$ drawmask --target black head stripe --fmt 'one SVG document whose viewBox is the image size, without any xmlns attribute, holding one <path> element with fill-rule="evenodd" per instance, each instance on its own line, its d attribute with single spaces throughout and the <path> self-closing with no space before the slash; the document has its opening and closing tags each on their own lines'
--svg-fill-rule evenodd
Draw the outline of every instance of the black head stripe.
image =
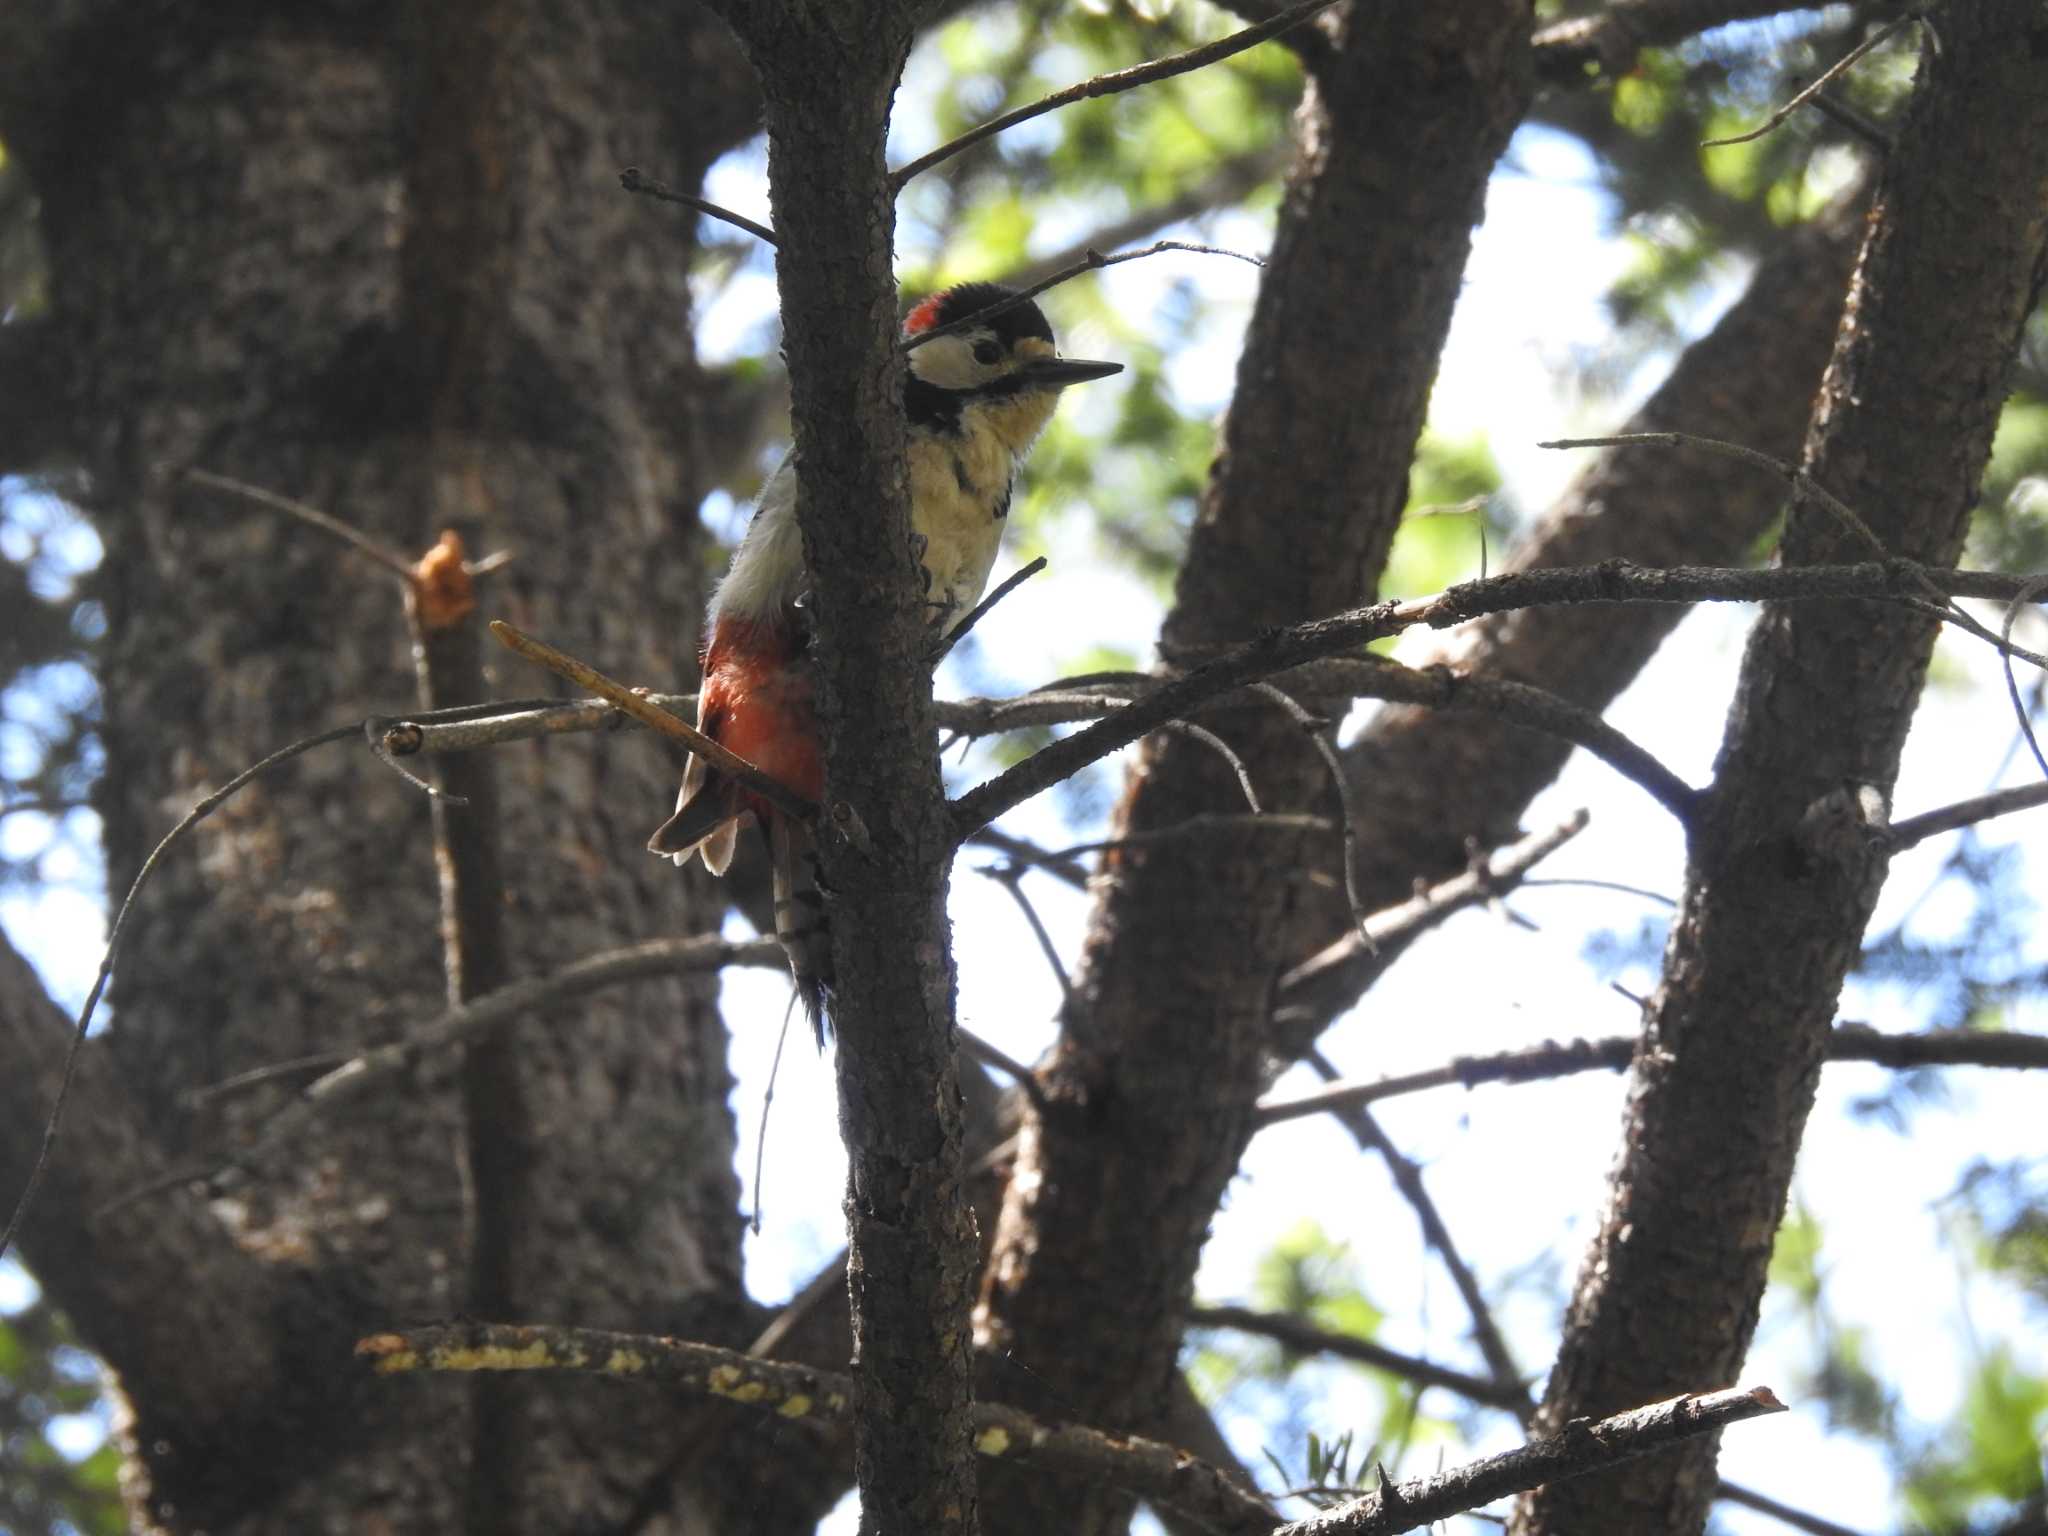
<svg viewBox="0 0 2048 1536">
<path fill-rule="evenodd" d="M 934 320 L 934 325 L 947 325 L 1012 297 L 1016 290 L 994 283 L 967 283 L 955 287 L 941 296 Z M 985 324 L 1005 343 L 1012 346 L 1023 337 L 1036 337 L 1049 343 L 1054 339 L 1051 328 L 1038 304 L 1028 300 L 989 319 Z"/>
</svg>

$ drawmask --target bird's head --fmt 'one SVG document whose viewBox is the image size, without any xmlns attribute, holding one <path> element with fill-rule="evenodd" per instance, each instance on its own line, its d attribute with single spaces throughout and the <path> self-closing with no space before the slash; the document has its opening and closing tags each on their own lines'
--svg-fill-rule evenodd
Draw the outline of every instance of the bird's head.
<svg viewBox="0 0 2048 1536">
<path fill-rule="evenodd" d="M 1050 325 L 1035 302 L 1027 300 L 956 331 L 935 337 L 908 352 L 912 421 L 927 417 L 932 425 L 958 424 L 967 413 L 992 426 L 1021 454 L 1049 418 L 1060 391 L 1070 385 L 1115 374 L 1123 369 L 1120 363 L 1059 357 Z M 909 339 L 951 325 L 1013 297 L 1013 290 L 991 283 L 969 283 L 940 292 L 914 307 L 903 324 Z"/>
</svg>

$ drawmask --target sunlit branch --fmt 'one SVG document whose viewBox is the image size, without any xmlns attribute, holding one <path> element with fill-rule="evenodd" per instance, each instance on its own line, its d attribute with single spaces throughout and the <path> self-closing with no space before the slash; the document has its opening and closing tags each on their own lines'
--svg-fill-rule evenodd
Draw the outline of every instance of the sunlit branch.
<svg viewBox="0 0 2048 1536">
<path fill-rule="evenodd" d="M 1340 1507 L 1276 1529 L 1271 1536 L 1386 1536 L 1416 1529 L 1532 1487 L 1608 1468 L 1688 1438 L 1756 1417 L 1786 1411 L 1769 1387 L 1759 1386 L 1678 1397 L 1591 1422 L 1576 1421 L 1561 1433 L 1459 1468 L 1394 1484 L 1382 1472 L 1379 1490 Z"/>
<path fill-rule="evenodd" d="M 794 1423 L 841 1424 L 850 1422 L 855 1384 L 846 1376 L 680 1339 L 559 1326 L 461 1323 L 364 1337 L 355 1351 L 379 1375 L 452 1372 L 569 1372 L 657 1384 L 670 1390 L 737 1403 Z M 979 1456 L 1110 1483 L 1231 1536 L 1263 1536 L 1279 1522 L 1270 1505 L 1221 1471 L 1173 1446 L 1127 1434 L 1111 1435 L 1079 1425 L 1045 1422 L 1002 1404 L 978 1403 L 972 1408 L 973 1444 Z"/>
</svg>

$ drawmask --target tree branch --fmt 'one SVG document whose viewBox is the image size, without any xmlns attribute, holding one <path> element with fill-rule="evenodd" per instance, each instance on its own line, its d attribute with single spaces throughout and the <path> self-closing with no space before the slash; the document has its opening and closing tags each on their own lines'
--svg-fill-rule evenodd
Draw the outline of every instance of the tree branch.
<svg viewBox="0 0 2048 1536">
<path fill-rule="evenodd" d="M 1787 1411 L 1767 1386 L 1683 1396 L 1616 1414 L 1596 1422 L 1574 1421 L 1560 1433 L 1449 1472 L 1389 1486 L 1382 1472 L 1382 1489 L 1334 1510 L 1277 1529 L 1271 1536 L 1394 1536 L 1541 1484 L 1558 1482 L 1622 1463 L 1680 1441 L 1759 1416 Z"/>
<path fill-rule="evenodd" d="M 1271 631 L 1223 653 L 1075 735 L 1064 738 L 952 802 L 955 836 L 962 839 L 1016 805 L 1175 718 L 1193 713 L 1203 704 L 1244 685 L 1421 625 L 1443 629 L 1486 614 L 1540 607 L 1614 603 L 1809 602 L 1851 599 L 1905 600 L 1914 589 L 1929 586 L 1947 595 L 2012 599 L 2024 587 L 2024 579 L 1995 573 L 1924 567 L 1907 560 L 1876 563 L 1762 569 L 1689 567 L 1646 569 L 1618 561 L 1588 568 L 1519 571 L 1462 583 L 1432 597 L 1383 603 Z"/>
<path fill-rule="evenodd" d="M 1456 1058 L 1438 1067 L 1361 1082 L 1340 1082 L 1304 1095 L 1263 1100 L 1255 1116 L 1260 1128 L 1299 1118 L 1443 1087 L 1540 1081 L 1597 1070 L 1626 1070 L 1641 1042 L 1633 1035 L 1564 1041 L 1549 1041 L 1519 1050 Z M 1955 1066 L 2018 1070 L 2048 1069 L 2048 1036 L 2018 1031 L 1947 1030 L 1904 1034 L 1879 1031 L 1863 1024 L 1845 1022 L 1834 1027 L 1827 1044 L 1826 1059 L 1833 1062 L 1863 1062 L 1903 1069 Z"/>
<path fill-rule="evenodd" d="M 1268 1338 L 1299 1354 L 1328 1354 L 1391 1373 L 1411 1382 L 1448 1389 L 1474 1402 L 1512 1411 L 1527 1406 L 1527 1395 L 1515 1383 L 1502 1384 L 1348 1334 L 1325 1329 L 1298 1317 L 1232 1305 L 1197 1305 L 1189 1313 L 1189 1326 L 1249 1333 Z"/>
<path fill-rule="evenodd" d="M 685 1340 L 571 1327 L 497 1325 L 469 1322 L 367 1336 L 355 1350 L 379 1376 L 431 1372 L 573 1372 L 650 1382 L 698 1396 L 721 1398 L 794 1422 L 839 1424 L 851 1421 L 854 1384 L 850 1377 Z M 1163 1443 L 1135 1436 L 1111 1435 L 1084 1426 L 1044 1422 L 1001 1404 L 979 1403 L 972 1407 L 973 1449 L 982 1458 L 1008 1461 L 1068 1476 L 1113 1483 L 1228 1536 L 1262 1536 L 1277 1523 L 1271 1507 L 1219 1469 Z"/>
<path fill-rule="evenodd" d="M 1017 125 L 1077 101 L 1116 94 L 1214 64 L 1304 23 L 1336 0 L 1305 0 L 1270 19 L 1220 40 L 1163 59 L 1100 75 L 997 117 L 953 139 L 889 174 L 890 191 L 898 192 L 909 180 L 988 138 Z"/>
<path fill-rule="evenodd" d="M 431 1051 L 482 1040 L 521 1017 L 597 990 L 624 982 L 739 965 L 779 970 L 787 966 L 779 944 L 771 938 L 737 943 L 712 934 L 687 938 L 654 940 L 589 956 L 547 976 L 506 985 L 467 1005 L 451 1008 L 391 1042 L 356 1055 L 312 1082 L 284 1109 L 266 1123 L 254 1142 L 231 1153 L 227 1171 L 214 1179 L 216 1189 L 228 1189 L 253 1172 L 317 1118 L 389 1079 Z"/>
<path fill-rule="evenodd" d="M 1492 854 L 1475 853 L 1469 869 L 1372 916 L 1359 931 L 1351 931 L 1281 976 L 1275 990 L 1274 1049 L 1284 1060 L 1306 1048 L 1323 1022 L 1334 1016 L 1339 999 L 1360 995 L 1409 941 L 1462 909 L 1495 897 L 1585 828 L 1589 817 L 1583 809 L 1557 827 L 1528 837 Z M 1365 957 L 1379 957 L 1362 980 L 1356 968 Z"/>
<path fill-rule="evenodd" d="M 1802 8 L 1785 0 L 1615 0 L 1592 15 L 1559 21 L 1538 30 L 1531 45 L 1538 77 L 1555 84 L 1584 84 L 1590 75 L 1613 80 L 1632 69 L 1642 48 L 1669 45 L 1732 21 L 1767 16 Z"/>
</svg>

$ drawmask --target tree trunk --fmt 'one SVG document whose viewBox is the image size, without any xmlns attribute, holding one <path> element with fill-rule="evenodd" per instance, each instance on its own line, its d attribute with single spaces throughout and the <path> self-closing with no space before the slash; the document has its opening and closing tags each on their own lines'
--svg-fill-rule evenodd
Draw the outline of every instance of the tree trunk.
<svg viewBox="0 0 2048 1536">
<path fill-rule="evenodd" d="M 1577 1417 L 1732 1382 L 1755 1330 L 1772 1247 L 1841 987 L 1886 874 L 1889 797 L 1938 626 L 1935 620 L 1895 604 L 1825 603 L 1767 609 L 1752 632 L 1713 787 L 1690 844 L 1687 884 L 1638 1052 L 1607 1212 L 1584 1264 L 1538 1424 L 1554 1432 Z M 1924 48 L 1916 91 L 1883 184 L 1806 446 L 1806 472 L 1863 519 L 1857 530 L 1812 494 L 1795 499 L 1781 554 L 1787 566 L 1869 558 L 1872 537 L 1888 555 L 1945 566 L 1958 555 L 2004 398 L 2018 336 L 2048 271 L 2048 23 L 2032 0 L 1988 0 L 1942 13 L 1940 53 Z M 1714 1489 L 1715 1440 L 1706 1437 L 1612 1473 L 1550 1485 L 1522 1501 L 1512 1528 L 1524 1535 L 1699 1531 Z"/>
<path fill-rule="evenodd" d="M 105 822 L 110 884 L 118 892 L 183 808 L 271 747 L 342 720 L 416 707 L 400 588 L 308 527 L 180 479 L 200 467 L 312 502 L 411 559 L 452 525 L 473 556 L 508 549 L 514 563 L 480 581 L 481 605 L 621 676 L 666 688 L 692 679 L 702 564 L 692 432 L 703 390 L 690 345 L 690 225 L 618 191 L 618 167 L 648 162 L 687 184 L 749 128 L 756 98 L 724 32 L 699 13 L 507 4 L 196 10 L 145 22 L 129 6 L 18 7 L 0 27 L 0 123 L 41 191 L 54 287 L 49 343 L 73 360 L 93 512 L 104 543 Z M 527 1116 L 469 1126 L 445 1060 L 336 1116 L 210 1212 L 181 1191 L 134 1208 L 181 1236 L 187 1260 L 135 1318 L 136 1297 L 89 1279 L 108 1254 L 87 1208 L 43 1206 L 25 1255 L 118 1375 L 131 1411 L 138 1508 L 167 1530 L 462 1529 L 465 1466 L 490 1482 L 470 1529 L 554 1531 L 616 1522 L 637 1504 L 675 1448 L 664 1403 L 590 1384 L 512 1385 L 479 1436 L 461 1384 L 354 1387 L 345 1347 L 358 1331 L 471 1307 L 470 1262 L 480 1240 L 502 1244 L 491 1311 L 747 1341 L 724 1039 L 710 981 L 638 984 L 516 1028 L 496 1064 L 499 1099 Z M 136 912 L 63 1156 L 102 1199 L 151 1160 L 184 1163 L 259 1123 L 278 1099 L 256 1093 L 198 1115 L 185 1095 L 252 1066 L 391 1040 L 438 1009 L 446 986 L 427 800 L 354 746 L 303 757 L 237 797 L 166 860 Z M 646 739 L 621 733 L 498 753 L 498 816 L 469 830 L 502 858 L 504 954 L 515 979 L 630 939 L 716 927 L 719 902 L 639 849 L 673 792 L 674 765 Z M 650 1529 L 790 1530 L 811 1522 L 834 1495 L 827 1479 L 713 1458 Z M 499 695 L 551 691 L 520 663 L 485 658 Z M 219 1339 L 223 1368 L 196 1374 L 163 1341 Z M 59 1041 L 51 1019 L 9 1018 L 45 1062 Z M 223 1337 L 222 1299 L 245 1307 L 246 1337 Z M 36 1125 L 48 1099 L 23 1097 L 7 1112 Z M 26 1169 L 9 1143 L 7 1187 Z"/>
</svg>

